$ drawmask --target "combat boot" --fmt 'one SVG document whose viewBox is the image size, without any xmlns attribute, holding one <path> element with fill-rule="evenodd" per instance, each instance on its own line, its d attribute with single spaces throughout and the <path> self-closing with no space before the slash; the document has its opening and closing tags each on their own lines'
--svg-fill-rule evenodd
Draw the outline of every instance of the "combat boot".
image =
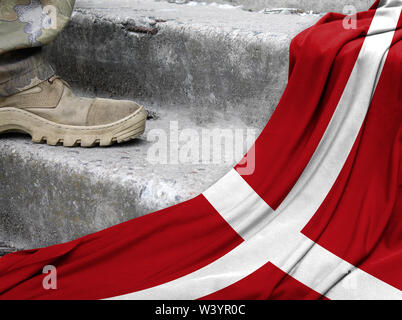
<svg viewBox="0 0 402 320">
<path fill-rule="evenodd" d="M 36 86 L 8 97 L 0 97 L 0 133 L 9 132 L 21 132 L 28 133 L 34 142 L 46 142 L 50 145 L 79 146 L 85 147 L 100 146 L 108 146 L 115 142 L 119 143 L 136 138 L 144 132 L 147 114 L 143 107 L 132 101 L 95 98 L 86 98 L 75 96 L 67 83 L 58 77 L 54 76 Z"/>
</svg>

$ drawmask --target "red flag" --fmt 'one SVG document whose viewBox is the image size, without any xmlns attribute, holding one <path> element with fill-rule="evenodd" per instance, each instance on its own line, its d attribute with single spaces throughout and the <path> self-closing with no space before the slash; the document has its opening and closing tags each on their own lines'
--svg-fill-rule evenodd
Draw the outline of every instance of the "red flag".
<svg viewBox="0 0 402 320">
<path fill-rule="evenodd" d="M 376 3 L 371 9 L 356 15 L 356 29 L 345 28 L 345 15 L 328 14 L 315 25 L 298 35 L 291 43 L 289 84 L 273 116 L 249 153 L 242 162 L 203 194 L 187 202 L 110 228 L 65 244 L 7 255 L 0 259 L 0 299 L 250 299 L 401 299 L 402 277 L 402 174 L 400 169 L 402 157 L 402 24 L 400 0 L 385 0 Z M 42 271 L 45 265 L 54 265 L 57 271 L 57 290 L 46 290 L 43 285 L 44 275 Z M 255 161 L 255 171 L 249 176 L 244 169 L 246 162 Z"/>
</svg>

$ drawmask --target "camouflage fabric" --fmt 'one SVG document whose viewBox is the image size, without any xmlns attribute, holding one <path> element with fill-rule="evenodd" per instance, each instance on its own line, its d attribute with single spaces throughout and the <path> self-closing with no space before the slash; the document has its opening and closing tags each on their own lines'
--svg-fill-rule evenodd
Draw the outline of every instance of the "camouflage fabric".
<svg viewBox="0 0 402 320">
<path fill-rule="evenodd" d="M 65 26 L 69 20 L 74 6 L 75 0 L 0 0 L 0 96 L 8 96 L 16 93 L 36 85 L 54 75 L 54 71 L 41 55 L 41 47 L 51 42 Z"/>
</svg>

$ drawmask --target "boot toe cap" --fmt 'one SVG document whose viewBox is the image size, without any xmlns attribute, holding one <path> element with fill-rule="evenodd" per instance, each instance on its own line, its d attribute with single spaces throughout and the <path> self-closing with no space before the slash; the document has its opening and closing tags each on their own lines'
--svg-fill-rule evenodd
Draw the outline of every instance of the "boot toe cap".
<svg viewBox="0 0 402 320">
<path fill-rule="evenodd" d="M 94 100 L 94 101 L 88 113 L 87 121 L 87 125 L 91 126 L 102 125 L 112 123 L 118 121 L 138 112 L 142 107 L 136 103 L 132 101 L 125 100 L 121 100 L 103 99 L 98 98 Z"/>
</svg>

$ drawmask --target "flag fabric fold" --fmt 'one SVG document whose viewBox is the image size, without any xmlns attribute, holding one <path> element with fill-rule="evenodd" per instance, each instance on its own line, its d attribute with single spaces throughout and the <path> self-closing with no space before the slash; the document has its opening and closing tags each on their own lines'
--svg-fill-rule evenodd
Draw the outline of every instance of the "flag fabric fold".
<svg viewBox="0 0 402 320">
<path fill-rule="evenodd" d="M 256 156 L 248 157 L 204 193 L 189 201 L 127 222 L 65 244 L 10 254 L 0 259 L 0 299 L 402 299 L 402 16 L 402 0 L 383 0 L 375 3 L 370 10 L 356 14 L 356 28 L 345 28 L 345 15 L 329 13 L 315 25 L 298 35 L 291 43 L 288 85 L 276 110 L 249 153 Z M 57 268 L 57 290 L 44 290 L 42 283 L 45 276 L 42 271 L 47 264 Z M 247 176 L 242 169 L 249 161 L 255 161 L 255 171 Z"/>
</svg>

